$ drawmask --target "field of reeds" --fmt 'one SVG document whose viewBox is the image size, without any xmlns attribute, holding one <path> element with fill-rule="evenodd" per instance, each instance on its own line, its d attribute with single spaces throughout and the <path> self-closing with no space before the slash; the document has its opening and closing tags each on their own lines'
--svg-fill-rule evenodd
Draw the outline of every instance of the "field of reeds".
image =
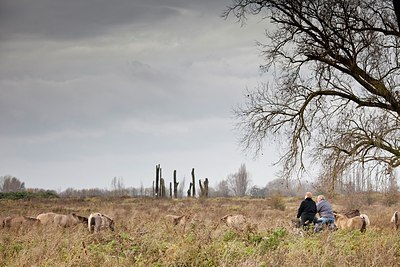
<svg viewBox="0 0 400 267">
<path fill-rule="evenodd" d="M 115 231 L 104 231 L 97 233 L 90 233 L 85 225 L 63 228 L 53 226 L 29 225 L 7 228 L 0 228 L 0 266 L 398 266 L 400 262 L 400 232 L 396 232 L 390 224 L 390 219 L 397 206 L 387 207 L 379 199 L 367 205 L 360 200 L 356 207 L 369 216 L 372 225 L 365 232 L 340 230 L 332 232 L 327 231 L 315 234 L 308 232 L 301 234 L 291 227 L 291 221 L 295 216 L 301 198 L 286 198 L 278 196 L 273 198 L 259 199 L 211 198 L 207 199 L 178 199 L 124 198 L 106 199 L 102 198 L 66 199 L 0 200 L 0 217 L 21 215 L 32 216 L 51 211 L 65 214 L 74 213 L 85 216 L 97 211 L 113 217 L 115 221 Z M 229 214 L 243 214 L 247 219 L 247 223 L 239 227 L 229 227 L 221 221 L 222 216 Z M 344 211 L 349 208 L 349 201 L 344 197 L 330 200 L 336 211 Z M 174 225 L 167 215 L 186 215 L 188 219 L 182 224 Z"/>
</svg>

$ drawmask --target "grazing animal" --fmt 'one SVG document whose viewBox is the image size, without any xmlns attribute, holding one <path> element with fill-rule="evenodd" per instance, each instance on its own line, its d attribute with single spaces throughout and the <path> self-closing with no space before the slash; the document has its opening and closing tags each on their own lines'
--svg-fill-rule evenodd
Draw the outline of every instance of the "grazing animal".
<svg viewBox="0 0 400 267">
<path fill-rule="evenodd" d="M 5 227 L 9 227 L 7 228 L 11 227 L 12 222 L 13 218 L 10 216 L 8 216 L 4 218 L 3 221 L 3 228 Z M 18 220 L 14 220 L 15 224 L 17 221 Z"/>
<path fill-rule="evenodd" d="M 90 214 L 90 215 L 88 219 L 88 227 L 90 232 L 98 232 L 102 229 L 106 229 L 108 228 L 112 230 L 113 231 L 115 230 L 114 225 L 114 220 L 109 217 L 109 216 L 97 212 Z"/>
<path fill-rule="evenodd" d="M 24 216 L 17 216 L 13 217 L 9 216 L 5 218 L 4 219 L 2 223 L 4 229 L 4 227 L 10 228 L 11 227 L 17 227 L 22 225 L 23 224 L 31 224 L 33 225 L 39 222 L 36 218 Z"/>
<path fill-rule="evenodd" d="M 82 220 L 74 213 L 66 215 L 60 214 L 56 214 L 54 217 L 53 222 L 58 226 L 65 227 L 69 227 L 77 224 L 82 222 Z M 86 222 L 87 224 L 87 220 L 86 218 Z"/>
<path fill-rule="evenodd" d="M 359 216 L 365 220 L 366 224 L 366 226 L 370 226 L 370 221 L 369 217 L 365 214 L 360 214 Z"/>
<path fill-rule="evenodd" d="M 88 218 L 83 216 L 78 215 L 73 213 L 79 221 L 80 222 L 86 225 L 87 223 L 88 225 Z"/>
<path fill-rule="evenodd" d="M 391 223 L 393 224 L 395 229 L 398 230 L 398 229 L 400 225 L 400 215 L 398 211 L 395 211 L 391 219 Z"/>
<path fill-rule="evenodd" d="M 172 223 L 174 225 L 183 225 L 187 222 L 188 216 L 184 215 L 179 216 L 175 215 L 166 215 L 166 219 Z"/>
<path fill-rule="evenodd" d="M 335 217 L 336 225 L 337 225 L 339 229 L 344 229 L 359 230 L 362 232 L 366 232 L 367 220 L 369 221 L 367 216 L 365 217 L 357 216 L 350 218 L 346 217 L 344 214 L 334 213 Z"/>
<path fill-rule="evenodd" d="M 225 216 L 221 218 L 221 221 L 225 222 L 225 223 L 228 227 L 239 228 L 243 227 L 246 223 L 246 218 L 244 215 L 238 214 L 240 215 L 225 215 Z"/>
<path fill-rule="evenodd" d="M 344 215 L 348 218 L 352 218 L 358 216 L 360 216 L 360 211 L 357 209 L 353 210 L 351 210 L 344 213 Z"/>
<path fill-rule="evenodd" d="M 40 222 L 41 224 L 45 225 L 51 223 L 55 222 L 54 221 L 54 218 L 57 214 L 53 212 L 47 212 L 49 213 L 44 213 L 40 214 L 36 217 Z"/>
<path fill-rule="evenodd" d="M 359 210 L 357 209 L 353 210 L 351 210 L 343 214 L 348 218 L 352 218 L 358 216 L 359 216 L 365 219 L 366 223 L 366 226 L 369 226 L 370 225 L 370 221 L 368 216 L 365 214 L 361 214 Z"/>
</svg>

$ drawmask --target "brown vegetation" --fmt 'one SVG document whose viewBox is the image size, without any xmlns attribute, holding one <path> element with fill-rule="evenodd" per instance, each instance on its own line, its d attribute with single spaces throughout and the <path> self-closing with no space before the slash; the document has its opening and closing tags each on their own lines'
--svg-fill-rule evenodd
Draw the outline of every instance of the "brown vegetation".
<svg viewBox="0 0 400 267">
<path fill-rule="evenodd" d="M 390 221 L 394 210 L 377 202 L 370 206 L 360 206 L 356 208 L 370 216 L 372 223 L 367 232 L 361 235 L 358 230 L 350 232 L 346 230 L 318 233 L 304 232 L 302 237 L 298 232 L 292 231 L 291 221 L 295 216 L 301 198 L 281 198 L 287 208 L 283 210 L 272 208 L 268 199 L 237 199 L 233 198 L 187 199 L 118 198 L 105 200 L 100 198 L 36 200 L 24 201 L 0 201 L 0 217 L 34 216 L 48 210 L 58 214 L 70 214 L 75 213 L 85 217 L 100 210 L 115 220 L 115 231 L 101 231 L 95 234 L 88 231 L 87 225 L 79 224 L 64 228 L 43 226 L 0 228 L 0 266 L 37 266 L 98 266 L 100 262 L 102 266 L 277 266 L 325 266 L 329 265 L 346 266 L 395 266 L 400 259 L 400 237 L 395 232 Z M 246 218 L 246 227 L 240 230 L 220 224 L 223 214 L 239 214 Z M 169 214 L 176 214 L 170 218 L 178 218 L 183 215 L 191 214 L 182 227 L 165 222 Z M 345 198 L 334 198 L 331 202 L 335 210 L 347 210 Z"/>
</svg>

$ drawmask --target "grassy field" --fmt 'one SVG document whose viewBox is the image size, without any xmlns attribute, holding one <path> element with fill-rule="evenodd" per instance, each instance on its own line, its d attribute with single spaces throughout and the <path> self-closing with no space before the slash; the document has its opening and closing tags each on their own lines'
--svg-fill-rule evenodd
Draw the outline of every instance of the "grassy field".
<svg viewBox="0 0 400 267">
<path fill-rule="evenodd" d="M 20 215 L 31 216 L 50 211 L 67 214 L 73 212 L 85 216 L 97 211 L 111 216 L 115 219 L 116 230 L 90 234 L 87 227 L 82 225 L 66 228 L 35 226 L 26 226 L 0 229 L 0 266 L 400 266 L 400 234 L 390 226 L 390 219 L 396 207 L 388 207 L 375 200 L 375 204 L 358 206 L 362 213 L 368 214 L 372 224 L 363 235 L 358 231 L 349 232 L 342 230 L 315 234 L 307 233 L 302 236 L 290 226 L 291 219 L 295 217 L 301 198 L 285 198 L 277 197 L 272 199 L 190 199 L 168 200 L 137 198 L 102 199 L 98 198 L 80 200 L 64 199 L 32 200 L 0 200 L 0 216 Z M 228 214 L 244 214 L 248 223 L 237 229 L 228 227 L 219 219 Z M 345 198 L 338 198 L 331 201 L 336 211 L 343 211 L 349 208 L 349 201 Z M 185 214 L 190 217 L 184 225 L 173 225 L 166 215 L 181 215 Z"/>
</svg>

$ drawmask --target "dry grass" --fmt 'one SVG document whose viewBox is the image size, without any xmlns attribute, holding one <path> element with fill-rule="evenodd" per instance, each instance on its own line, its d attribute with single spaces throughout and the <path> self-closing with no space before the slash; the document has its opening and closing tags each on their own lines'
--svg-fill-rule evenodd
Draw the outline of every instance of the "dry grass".
<svg viewBox="0 0 400 267">
<path fill-rule="evenodd" d="M 138 198 L 104 199 L 93 198 L 82 200 L 50 200 L 0 201 L 0 216 L 14 216 L 18 215 L 35 216 L 41 212 L 75 213 L 85 216 L 98 211 L 113 217 L 116 223 L 116 232 L 105 231 L 95 234 L 89 232 L 86 226 L 80 225 L 68 228 L 36 226 L 7 228 L 0 229 L 0 266 L 278 266 L 396 266 L 400 256 L 400 235 L 390 226 L 390 219 L 396 208 L 383 206 L 377 199 L 374 205 L 357 207 L 371 219 L 371 226 L 364 235 L 357 231 L 324 232 L 317 234 L 307 233 L 301 236 L 290 228 L 290 221 L 295 215 L 301 199 L 294 198 L 268 199 L 196 199 L 162 200 Z M 243 229 L 230 228 L 219 219 L 227 214 L 244 214 L 248 225 Z M 346 198 L 337 198 L 331 202 L 335 210 L 342 211 L 348 208 Z M 167 215 L 186 216 L 185 224 L 173 224 Z"/>
</svg>

